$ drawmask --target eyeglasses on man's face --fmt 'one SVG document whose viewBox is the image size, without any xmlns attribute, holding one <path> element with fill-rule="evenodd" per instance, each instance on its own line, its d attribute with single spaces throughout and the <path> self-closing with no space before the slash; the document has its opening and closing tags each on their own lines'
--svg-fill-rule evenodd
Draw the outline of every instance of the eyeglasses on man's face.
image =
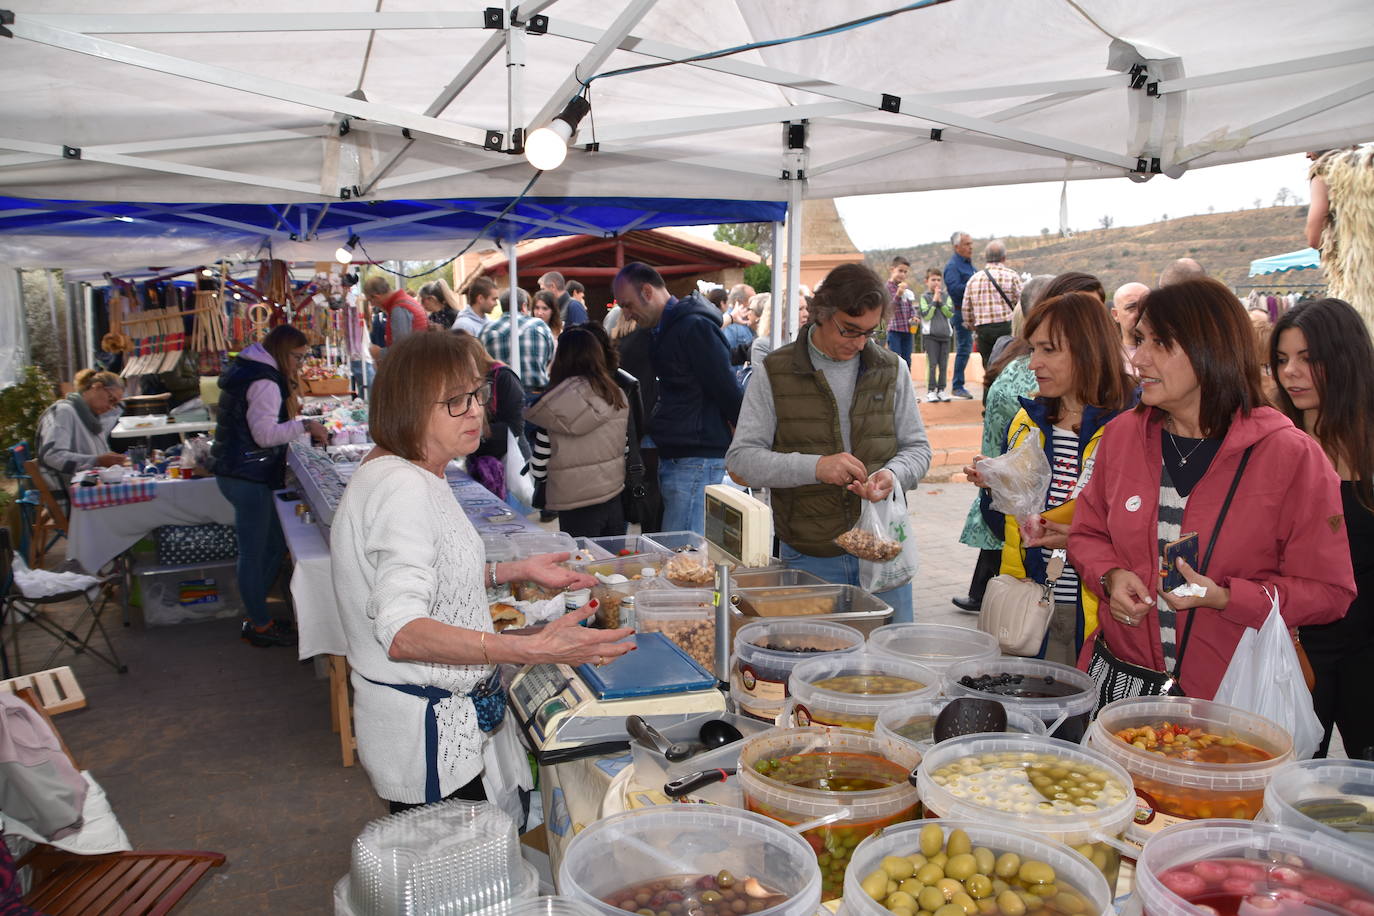
<svg viewBox="0 0 1374 916">
<path fill-rule="evenodd" d="M 872 340 L 877 340 L 879 337 L 879 326 L 869 329 L 858 328 L 848 324 L 840 319 L 837 314 L 832 320 L 839 335 L 845 338 L 858 338 L 865 337 Z"/>
<path fill-rule="evenodd" d="M 459 418 L 467 415 L 475 401 L 482 408 L 486 407 L 491 399 L 492 390 L 490 381 L 486 381 L 472 391 L 456 395 L 448 399 L 436 402 L 445 406 L 450 417 Z"/>
</svg>

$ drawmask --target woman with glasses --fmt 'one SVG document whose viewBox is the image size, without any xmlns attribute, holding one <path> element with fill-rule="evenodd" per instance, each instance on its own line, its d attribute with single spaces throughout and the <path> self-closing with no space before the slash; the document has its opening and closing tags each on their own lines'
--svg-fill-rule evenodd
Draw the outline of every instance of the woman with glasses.
<svg viewBox="0 0 1374 916">
<path fill-rule="evenodd" d="M 370 397 L 370 426 L 376 446 L 351 478 L 330 528 L 336 599 L 345 631 L 355 693 L 354 720 L 360 760 L 379 796 L 389 801 L 393 812 L 447 798 L 484 799 L 514 779 L 525 760 L 512 724 L 501 722 L 506 700 L 494 673 L 498 664 L 601 664 L 632 650 L 628 629 L 598 630 L 578 625 L 596 612 L 594 602 L 535 631 L 494 633 L 485 588 L 513 580 L 531 580 L 549 588 L 588 587 L 596 580 L 558 566 L 569 554 L 548 554 L 511 562 L 485 563 L 482 541 L 463 511 L 444 476 L 448 462 L 472 453 L 480 439 L 489 391 L 477 369 L 477 341 L 469 335 L 418 334 L 395 343 L 379 369 Z"/>
<path fill-rule="evenodd" d="M 629 407 L 606 362 L 605 349 L 593 333 L 576 326 L 562 333 L 550 371 L 549 385 L 543 396 L 526 411 L 526 420 L 535 427 L 531 468 L 533 479 L 544 482 L 546 511 L 558 511 L 560 530 L 577 538 L 623 535 L 627 528 L 620 496 L 624 486 Z"/>
<path fill-rule="evenodd" d="M 267 595 L 287 551 L 273 502 L 273 491 L 284 486 L 286 444 L 307 434 L 318 444 L 327 444 L 327 434 L 319 422 L 297 416 L 297 377 L 308 350 L 305 334 L 290 325 L 279 325 L 259 343 L 252 344 L 239 353 L 219 380 L 221 393 L 210 463 L 220 490 L 234 508 L 239 553 L 237 565 L 238 583 L 247 614 L 241 630 L 241 639 L 256 647 L 295 646 L 295 630 L 289 623 L 272 619 L 266 606 Z"/>
<path fill-rule="evenodd" d="M 37 422 L 35 455 L 49 486 L 60 493 L 65 493 L 76 471 L 121 464 L 125 456 L 110 450 L 102 417 L 119 407 L 124 391 L 123 379 L 111 372 L 83 368 L 74 378 L 75 390 L 47 408 Z"/>
</svg>

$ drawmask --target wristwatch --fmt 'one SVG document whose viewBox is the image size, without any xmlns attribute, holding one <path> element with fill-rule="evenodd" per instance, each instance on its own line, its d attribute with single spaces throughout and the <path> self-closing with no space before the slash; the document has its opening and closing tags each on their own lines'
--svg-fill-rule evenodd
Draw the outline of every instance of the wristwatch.
<svg viewBox="0 0 1374 916">
<path fill-rule="evenodd" d="M 1107 580 L 1110 573 L 1117 568 L 1113 568 L 1102 574 L 1099 578 L 1099 583 L 1101 595 L 1104 597 L 1110 597 L 1110 593 Z"/>
</svg>

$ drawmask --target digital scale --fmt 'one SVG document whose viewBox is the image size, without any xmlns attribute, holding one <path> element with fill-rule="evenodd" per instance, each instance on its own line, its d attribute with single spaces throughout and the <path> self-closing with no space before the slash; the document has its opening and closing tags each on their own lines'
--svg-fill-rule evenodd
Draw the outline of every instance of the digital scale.
<svg viewBox="0 0 1374 916">
<path fill-rule="evenodd" d="M 625 716 L 638 715 L 657 728 L 667 728 L 695 715 L 725 711 L 725 698 L 713 676 L 659 632 L 630 636 L 639 648 L 602 666 L 547 664 L 525 667 L 515 677 L 509 689 L 509 704 L 527 743 L 541 767 L 589 757 L 623 752 L 629 748 L 629 738 L 624 725 Z"/>
<path fill-rule="evenodd" d="M 773 516 L 769 506 L 745 492 L 723 484 L 716 484 L 705 487 L 705 539 L 735 564 L 748 568 L 766 567 L 772 563 L 773 531 Z"/>
</svg>

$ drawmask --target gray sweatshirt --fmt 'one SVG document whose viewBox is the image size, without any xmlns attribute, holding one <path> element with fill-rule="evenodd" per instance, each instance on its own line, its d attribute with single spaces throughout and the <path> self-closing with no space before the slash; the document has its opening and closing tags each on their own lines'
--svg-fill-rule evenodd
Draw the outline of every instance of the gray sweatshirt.
<svg viewBox="0 0 1374 916">
<path fill-rule="evenodd" d="M 777 424 L 773 395 L 765 364 L 760 361 L 755 363 L 744 397 L 734 438 L 725 458 L 728 470 L 751 485 L 775 488 L 789 488 L 817 483 L 816 468 L 821 456 L 798 453 L 780 453 L 772 450 Z M 887 464 L 903 490 L 911 490 L 927 472 L 932 454 L 919 412 L 909 374 L 899 370 L 894 400 L 895 426 L 898 451 Z M 838 406 L 840 430 L 845 451 L 851 451 L 849 412 L 857 382 L 860 360 L 858 356 L 846 361 L 833 360 L 811 345 L 808 338 L 808 348 L 812 364 L 823 373 Z"/>
</svg>

